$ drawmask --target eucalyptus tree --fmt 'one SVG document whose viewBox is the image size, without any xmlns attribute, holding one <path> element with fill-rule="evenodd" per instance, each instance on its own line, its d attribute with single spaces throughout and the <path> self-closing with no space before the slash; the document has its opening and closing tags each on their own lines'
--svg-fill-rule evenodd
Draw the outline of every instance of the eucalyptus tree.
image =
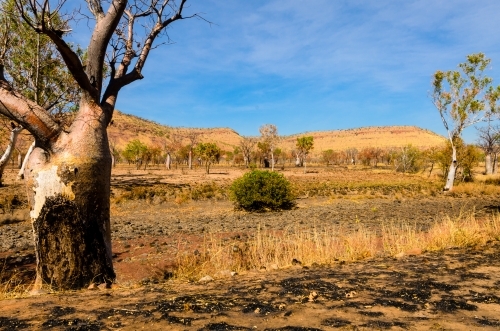
<svg viewBox="0 0 500 331">
<path fill-rule="evenodd" d="M 210 167 L 212 163 L 218 162 L 221 156 L 222 152 L 218 145 L 214 143 L 199 143 L 195 149 L 196 154 L 200 157 L 202 161 L 204 161 L 205 166 L 206 174 L 210 174 Z"/>
<path fill-rule="evenodd" d="M 28 99 L 33 101 L 50 113 L 61 123 L 65 122 L 66 117 L 71 116 L 70 110 L 74 109 L 78 98 L 78 89 L 55 46 L 48 37 L 35 31 L 25 22 L 21 19 L 14 0 L 0 1 L 0 4 L 0 64 L 0 68 L 9 81 L 10 87 Z M 9 146 L 6 147 L 6 151 L 1 158 L 0 164 L 5 164 L 10 158 L 19 134 L 23 129 L 23 125 L 12 125 L 10 132 Z M 52 19 L 63 26 L 59 15 L 55 12 Z M 21 166 L 18 177 L 22 177 L 25 169 Z M 0 178 L 3 174 L 4 167 L 0 165 Z M 26 159 L 22 164 L 26 164 Z M 21 152 L 20 148 L 16 148 Z"/>
<path fill-rule="evenodd" d="M 493 80 L 484 73 L 491 61 L 482 53 L 468 55 L 466 61 L 459 64 L 459 70 L 439 71 L 435 72 L 433 78 L 433 90 L 431 96 L 432 100 L 440 115 L 444 126 L 447 131 L 449 141 L 452 151 L 451 163 L 448 169 L 444 191 L 448 191 L 452 190 L 458 164 L 456 143 L 461 138 L 463 130 L 468 127 L 483 120 L 485 109 L 491 99 L 488 92 Z"/>
<path fill-rule="evenodd" d="M 30 132 L 35 139 L 35 146 L 26 165 L 25 180 L 29 196 L 35 241 L 36 269 L 35 291 L 40 290 L 44 283 L 61 289 L 86 287 L 92 282 L 110 284 L 116 279 L 112 261 L 110 217 L 110 192 L 111 158 L 106 128 L 111 121 L 120 91 L 126 86 L 145 77 L 142 72 L 151 51 L 156 48 L 158 40 L 172 23 L 191 17 L 200 17 L 196 14 L 184 16 L 186 0 L 170 1 L 143 0 L 139 1 L 115 0 L 85 0 L 89 11 L 88 23 L 92 30 L 83 56 L 70 45 L 66 35 L 73 21 L 62 13 L 80 11 L 83 6 L 75 1 L 15 0 L 16 7 L 24 22 L 33 30 L 50 39 L 63 60 L 66 68 L 77 86 L 80 98 L 74 116 L 66 124 L 62 123 L 49 111 L 18 91 L 10 76 L 4 73 L 9 71 L 8 61 L 0 64 L 0 113 Z M 13 44 L 14 49 L 22 46 Z"/>
</svg>

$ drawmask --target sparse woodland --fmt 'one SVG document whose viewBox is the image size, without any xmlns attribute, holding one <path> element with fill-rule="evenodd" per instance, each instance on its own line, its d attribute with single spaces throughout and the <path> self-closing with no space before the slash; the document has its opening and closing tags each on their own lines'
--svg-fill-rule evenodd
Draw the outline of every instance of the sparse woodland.
<svg viewBox="0 0 500 331">
<path fill-rule="evenodd" d="M 194 17 L 212 24 L 186 5 L 186 1 L 87 1 L 85 12 L 93 33 L 84 49 L 66 41 L 75 17 L 60 10 L 71 2 L 2 0 L 0 16 L 0 256 L 0 330 L 60 327 L 82 330 L 93 330 L 126 327 L 131 330 L 150 323 L 200 330 L 249 329 L 239 321 L 251 320 L 254 328 L 272 326 L 274 330 L 314 327 L 412 328 L 424 322 L 426 329 L 445 330 L 440 325 L 457 326 L 444 315 L 458 312 L 468 326 L 500 326 L 498 317 L 500 270 L 498 251 L 500 240 L 498 155 L 500 150 L 500 90 L 486 74 L 491 62 L 483 53 L 470 54 L 457 70 L 434 72 L 431 99 L 449 136 L 445 137 L 412 126 L 372 127 L 281 136 L 276 124 L 263 124 L 256 137 L 243 137 L 231 129 L 174 128 L 122 113 L 115 109 L 119 92 L 143 77 L 142 69 L 160 40 L 169 43 L 166 27 Z M 468 143 L 461 137 L 466 127 L 476 128 L 478 141 Z M 43 296 L 55 293 L 62 299 L 45 302 Z M 336 317 L 337 310 L 350 314 L 350 320 Z M 23 307 L 23 302 L 40 310 L 39 314 Z M 321 317 L 308 319 L 321 306 Z M 395 321 L 373 320 L 391 315 Z M 76 303 L 84 292 L 86 305 Z M 27 295 L 43 295 L 38 302 Z M 102 297 L 111 304 L 102 308 Z M 133 28 L 144 27 L 142 36 Z"/>
</svg>

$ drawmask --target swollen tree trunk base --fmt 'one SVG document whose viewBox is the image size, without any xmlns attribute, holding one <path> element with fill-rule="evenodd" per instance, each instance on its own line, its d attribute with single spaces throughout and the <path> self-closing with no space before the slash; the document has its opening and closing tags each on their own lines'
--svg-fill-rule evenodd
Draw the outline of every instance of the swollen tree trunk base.
<svg viewBox="0 0 500 331">
<path fill-rule="evenodd" d="M 77 118 L 67 133 L 61 133 L 56 142 L 48 150 L 36 146 L 30 155 L 25 171 L 25 182 L 27 186 L 34 236 L 36 262 L 36 277 L 33 292 L 48 286 L 56 290 L 79 289 L 87 287 L 92 283 L 101 284 L 111 284 L 116 277 L 113 270 L 110 223 L 110 195 L 111 155 L 104 124 L 90 113 L 88 117 Z"/>
<path fill-rule="evenodd" d="M 108 262 L 106 247 L 99 225 L 93 220 L 88 218 L 87 223 L 80 218 L 81 212 L 76 204 L 61 195 L 53 197 L 48 197 L 38 217 L 33 223 L 37 256 L 37 281 L 38 285 L 46 284 L 55 289 L 73 289 L 85 287 L 92 283 L 111 283 L 116 278 L 112 265 Z"/>
</svg>

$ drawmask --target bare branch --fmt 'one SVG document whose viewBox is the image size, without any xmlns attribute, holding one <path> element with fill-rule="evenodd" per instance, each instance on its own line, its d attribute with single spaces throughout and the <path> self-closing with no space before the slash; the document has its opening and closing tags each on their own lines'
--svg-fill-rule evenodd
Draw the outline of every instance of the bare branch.
<svg viewBox="0 0 500 331">
<path fill-rule="evenodd" d="M 11 91 L 0 88 L 0 113 L 19 124 L 29 131 L 40 143 L 46 146 L 50 145 L 52 139 L 57 137 L 61 129 L 60 127 L 48 114 L 45 109 L 31 101 Z"/>
</svg>

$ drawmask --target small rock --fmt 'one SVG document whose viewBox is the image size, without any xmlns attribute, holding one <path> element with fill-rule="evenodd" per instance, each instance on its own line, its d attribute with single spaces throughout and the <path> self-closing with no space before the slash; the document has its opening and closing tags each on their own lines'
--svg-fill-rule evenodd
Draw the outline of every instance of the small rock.
<svg viewBox="0 0 500 331">
<path fill-rule="evenodd" d="M 199 279 L 199 282 L 205 283 L 210 282 L 214 280 L 211 276 L 207 275 Z"/>
<path fill-rule="evenodd" d="M 231 272 L 231 276 L 233 276 L 237 275 L 237 272 L 233 271 Z"/>
<path fill-rule="evenodd" d="M 276 264 L 271 264 L 269 267 L 270 270 L 278 270 L 279 268 L 280 267 Z"/>
<path fill-rule="evenodd" d="M 317 292 L 314 291 L 310 293 L 309 296 L 308 300 L 309 302 L 313 302 L 317 299 L 318 295 Z"/>
<path fill-rule="evenodd" d="M 346 294 L 346 298 L 352 298 L 357 295 L 357 292 L 355 291 L 350 291 L 350 292 Z"/>
<path fill-rule="evenodd" d="M 254 311 L 254 313 L 258 314 L 259 312 L 260 314 L 261 309 L 260 308 L 256 308 Z"/>
<path fill-rule="evenodd" d="M 396 258 L 401 258 L 405 256 L 405 253 L 403 252 L 401 252 L 395 255 Z"/>
</svg>

